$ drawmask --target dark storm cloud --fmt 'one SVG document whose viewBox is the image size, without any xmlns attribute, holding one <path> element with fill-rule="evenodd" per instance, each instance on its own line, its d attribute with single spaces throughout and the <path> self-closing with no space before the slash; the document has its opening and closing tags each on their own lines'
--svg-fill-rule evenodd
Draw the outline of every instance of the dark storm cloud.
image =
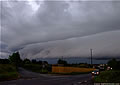
<svg viewBox="0 0 120 85">
<path fill-rule="evenodd" d="M 118 49 L 118 50 L 115 55 L 119 55 L 118 52 L 120 48 L 115 44 L 120 41 L 119 38 L 115 38 L 115 40 L 111 38 L 109 38 L 109 36 L 114 37 L 114 36 L 119 37 L 120 17 L 120 2 L 118 1 L 84 1 L 80 2 L 60 1 L 48 1 L 36 2 L 20 1 L 12 2 L 8 1 L 6 2 L 2 2 L 2 30 L 1 35 L 2 33 L 2 37 L 1 41 L 5 43 L 7 47 L 4 49 L 6 49 L 12 52 L 13 51 L 20 50 L 22 55 L 25 57 L 42 57 L 42 56 L 46 57 L 67 56 L 88 56 L 88 53 L 85 51 L 90 49 L 88 48 L 98 48 L 97 54 L 103 53 L 102 56 L 106 55 L 111 56 L 111 51 Z M 116 48 L 112 50 L 106 48 L 105 51 L 109 50 L 108 51 L 107 54 L 104 53 L 99 50 L 99 48 L 102 44 L 106 46 L 108 46 L 109 40 L 114 41 L 110 43 L 111 49 Z M 104 39 L 100 40 L 98 39 L 102 37 L 106 39 Z M 86 42 L 91 42 L 91 44 L 89 43 L 86 44 Z M 83 54 L 80 54 L 80 49 Z M 99 37 L 97 33 L 99 33 L 100 37 Z M 2 47 L 4 47 L 3 44 Z M 105 47 L 101 48 L 102 49 Z"/>
</svg>

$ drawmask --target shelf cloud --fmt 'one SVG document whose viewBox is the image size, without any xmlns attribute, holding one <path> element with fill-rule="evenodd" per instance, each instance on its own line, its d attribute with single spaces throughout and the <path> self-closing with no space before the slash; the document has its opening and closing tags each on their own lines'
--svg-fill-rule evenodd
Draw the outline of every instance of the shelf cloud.
<svg viewBox="0 0 120 85">
<path fill-rule="evenodd" d="M 0 43 L 1 49 L 0 54 L 2 58 L 7 58 L 9 54 L 10 54 L 15 51 L 20 51 L 21 56 L 24 58 L 47 58 L 64 56 L 67 57 L 75 57 L 73 56 L 82 57 L 88 57 L 89 55 L 89 49 L 92 48 L 94 53 L 94 56 L 98 57 L 109 56 L 111 57 L 120 56 L 120 45 L 119 47 L 120 39 L 120 6 L 120 1 L 83 1 L 85 0 L 77 1 L 66 1 L 68 0 L 62 1 L 48 1 L 44 0 L 40 1 L 16 1 L 18 0 L 11 1 L 7 0 L 9 1 L 2 1 L 0 2 L 1 8 L 0 7 L 1 21 L 1 33 L 0 38 L 1 36 Z"/>
</svg>

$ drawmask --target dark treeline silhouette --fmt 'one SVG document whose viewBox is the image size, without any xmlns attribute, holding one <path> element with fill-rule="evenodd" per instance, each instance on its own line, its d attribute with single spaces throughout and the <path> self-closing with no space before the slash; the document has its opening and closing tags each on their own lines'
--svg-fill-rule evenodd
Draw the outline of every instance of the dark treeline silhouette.
<svg viewBox="0 0 120 85">
<path fill-rule="evenodd" d="M 41 65 L 46 64 L 47 66 L 48 62 L 46 61 L 42 61 L 40 60 L 38 61 L 34 59 L 32 60 L 26 58 L 22 60 L 20 57 L 20 56 L 19 52 L 15 52 L 11 55 L 9 55 L 8 59 L 0 59 L 0 64 L 11 64 L 17 67 L 23 66 L 25 64 L 37 64 Z"/>
<path fill-rule="evenodd" d="M 113 59 L 109 61 L 108 62 L 108 66 L 112 67 L 114 71 L 115 70 L 120 70 L 120 61 L 119 61 L 114 58 L 115 59 Z"/>
<path fill-rule="evenodd" d="M 19 52 L 16 52 L 9 56 L 9 58 L 7 60 L 11 63 L 16 64 L 14 65 L 20 66 L 22 64 L 31 64 L 29 63 L 38 64 L 44 64 L 42 63 L 48 64 L 48 62 L 46 61 L 40 61 L 42 60 L 37 61 L 34 59 L 32 60 L 25 58 L 23 61 L 20 57 L 20 56 Z"/>
<path fill-rule="evenodd" d="M 0 59 L 0 64 L 9 64 L 10 62 L 10 60 L 8 59 Z"/>
<path fill-rule="evenodd" d="M 31 61 L 29 59 L 25 58 L 23 61 L 23 64 L 31 64 Z"/>
<path fill-rule="evenodd" d="M 14 52 L 13 54 L 9 55 L 8 59 L 0 59 L 0 64 L 9 64 L 13 65 L 16 69 L 17 71 L 18 69 L 18 67 L 22 67 L 29 70 L 36 72 L 46 73 L 50 71 L 51 71 L 51 65 L 47 63 L 49 62 L 45 61 L 40 61 L 42 60 L 37 61 L 36 59 L 32 59 L 32 60 L 25 58 L 26 59 L 21 59 L 19 52 Z"/>
<path fill-rule="evenodd" d="M 64 59 L 59 59 L 57 62 L 57 64 L 61 64 L 66 65 L 68 64 L 67 61 L 63 60 Z"/>
<path fill-rule="evenodd" d="M 43 66 L 43 67 L 48 65 L 48 62 L 46 61 L 40 61 L 42 60 L 37 61 L 36 59 L 32 59 L 32 60 L 25 58 L 23 61 L 20 57 L 20 56 L 19 52 L 17 52 L 13 53 L 12 55 L 10 55 L 8 59 L 0 59 L 0 64 L 12 64 L 17 67 L 22 66 L 24 66 L 26 64 L 38 64 Z M 69 66 L 82 67 L 90 67 L 89 64 L 85 63 L 78 63 L 68 64 L 68 62 L 66 60 L 60 59 L 57 61 L 57 64 L 61 64 L 65 66 Z M 120 61 L 116 60 L 117 59 L 113 59 L 109 61 L 108 62 L 108 66 L 112 67 L 114 71 L 115 70 L 120 70 Z"/>
<path fill-rule="evenodd" d="M 76 67 L 81 67 L 90 68 L 91 67 L 90 64 L 84 63 L 73 63 L 71 64 L 66 61 L 67 60 L 59 59 L 57 62 L 57 64 L 61 64 L 63 66 Z"/>
<path fill-rule="evenodd" d="M 32 62 L 34 64 L 48 64 L 48 62 L 46 61 L 40 61 L 42 60 L 37 61 L 36 59 L 32 59 L 31 63 Z"/>
</svg>

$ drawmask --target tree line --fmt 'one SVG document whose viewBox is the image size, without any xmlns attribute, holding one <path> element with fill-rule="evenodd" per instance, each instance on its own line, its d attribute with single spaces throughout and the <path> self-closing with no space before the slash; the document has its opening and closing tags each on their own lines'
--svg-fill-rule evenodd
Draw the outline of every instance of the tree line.
<svg viewBox="0 0 120 85">
<path fill-rule="evenodd" d="M 0 64 L 11 64 L 17 67 L 19 67 L 23 65 L 24 64 L 41 64 L 39 65 L 44 64 L 48 64 L 48 62 L 46 61 L 40 61 L 42 60 L 37 61 L 34 59 L 31 60 L 26 58 L 22 60 L 20 57 L 20 56 L 19 52 L 16 52 L 11 55 L 9 55 L 8 59 L 0 59 Z"/>
<path fill-rule="evenodd" d="M 48 63 L 47 61 L 41 61 L 40 59 L 39 61 L 35 60 L 35 59 L 32 59 L 32 60 L 28 59 L 27 58 L 23 60 L 20 58 L 20 55 L 19 52 L 16 52 L 9 56 L 8 59 L 0 59 L 0 64 L 11 64 L 14 65 L 16 68 L 24 65 L 24 64 L 39 64 L 39 65 L 42 65 L 43 64 L 45 65 L 45 64 L 47 65 Z M 113 70 L 120 70 L 120 60 L 116 60 L 116 59 L 109 60 L 107 64 L 108 64 L 108 66 L 109 66 L 113 68 Z M 68 64 L 66 60 L 60 59 L 57 61 L 57 64 L 63 64 L 64 66 L 69 66 L 70 64 Z M 72 64 L 74 66 L 74 64 Z M 76 65 L 76 64 L 75 65 Z M 86 65 L 86 64 L 85 64 Z"/>
</svg>

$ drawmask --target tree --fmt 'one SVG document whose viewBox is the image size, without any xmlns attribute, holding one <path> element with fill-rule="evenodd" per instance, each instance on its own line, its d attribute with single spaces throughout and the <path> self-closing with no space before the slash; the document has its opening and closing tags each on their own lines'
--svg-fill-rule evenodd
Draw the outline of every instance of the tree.
<svg viewBox="0 0 120 85">
<path fill-rule="evenodd" d="M 42 61 L 44 62 L 42 63 L 47 65 L 49 63 L 46 61 Z"/>
<path fill-rule="evenodd" d="M 67 65 L 67 61 L 60 59 L 56 62 L 59 64 L 62 64 Z"/>
<path fill-rule="evenodd" d="M 42 61 L 40 60 L 39 59 L 38 64 L 42 65 Z"/>
<path fill-rule="evenodd" d="M 32 59 L 32 63 L 35 64 L 38 62 L 34 59 Z"/>
<path fill-rule="evenodd" d="M 9 56 L 10 63 L 11 63 L 17 67 L 21 65 L 22 59 L 21 61 L 19 52 L 15 52 L 17 53 L 13 53 L 13 54 Z"/>
<path fill-rule="evenodd" d="M 108 61 L 108 66 L 112 67 L 114 70 L 120 70 L 120 61 L 116 61 L 116 59 L 111 59 L 113 60 Z"/>
<path fill-rule="evenodd" d="M 32 62 L 30 60 L 26 58 L 27 59 L 24 59 L 23 63 L 26 64 L 30 64 Z"/>
</svg>

